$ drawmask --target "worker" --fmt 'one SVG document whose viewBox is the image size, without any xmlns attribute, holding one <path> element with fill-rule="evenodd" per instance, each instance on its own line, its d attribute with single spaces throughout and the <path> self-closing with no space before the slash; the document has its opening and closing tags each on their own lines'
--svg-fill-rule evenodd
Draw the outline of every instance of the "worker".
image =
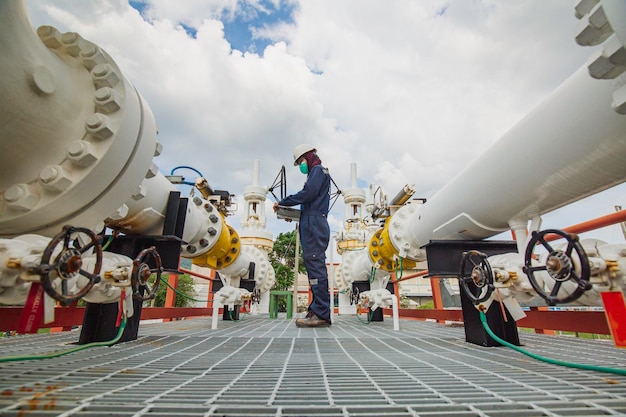
<svg viewBox="0 0 626 417">
<path fill-rule="evenodd" d="M 331 325 L 330 308 L 330 298 L 328 286 L 328 275 L 326 265 L 326 250 L 328 246 L 330 237 L 330 230 L 327 218 L 330 198 L 330 176 L 327 169 L 322 166 L 315 147 L 307 144 L 302 144 L 295 147 L 294 152 L 294 166 L 298 166 L 301 172 L 307 175 L 307 179 L 301 191 L 297 193 L 284 198 L 273 206 L 275 213 L 279 206 L 289 206 L 301 205 L 300 224 L 300 238 L 304 262 L 308 275 L 308 279 L 312 294 L 312 299 L 305 317 L 296 319 L 296 327 L 325 327 Z"/>
</svg>

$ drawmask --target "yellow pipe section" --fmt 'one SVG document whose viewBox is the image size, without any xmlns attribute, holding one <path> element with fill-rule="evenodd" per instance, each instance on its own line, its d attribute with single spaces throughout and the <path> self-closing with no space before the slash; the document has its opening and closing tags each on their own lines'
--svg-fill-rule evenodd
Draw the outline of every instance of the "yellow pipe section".
<svg viewBox="0 0 626 417">
<path fill-rule="evenodd" d="M 221 215 L 222 226 L 219 238 L 209 251 L 192 259 L 192 264 L 202 267 L 206 267 L 217 270 L 225 268 L 234 262 L 240 253 L 241 247 L 241 240 L 236 230 L 226 223 L 224 218 Z"/>
<path fill-rule="evenodd" d="M 401 265 L 402 269 L 411 269 L 416 266 L 416 262 L 403 258 L 398 258 L 398 253 L 393 245 L 389 236 L 389 226 L 391 217 L 388 217 L 385 222 L 384 226 L 374 234 L 370 240 L 368 248 L 371 260 L 374 262 L 375 266 L 388 272 L 394 272 L 396 267 L 395 262 L 396 259 L 401 259 L 402 261 Z"/>
</svg>

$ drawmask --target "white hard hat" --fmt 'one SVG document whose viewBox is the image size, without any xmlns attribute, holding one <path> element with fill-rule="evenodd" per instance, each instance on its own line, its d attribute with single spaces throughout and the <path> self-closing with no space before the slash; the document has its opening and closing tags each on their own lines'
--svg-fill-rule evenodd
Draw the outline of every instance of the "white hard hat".
<svg viewBox="0 0 626 417">
<path fill-rule="evenodd" d="M 313 151 L 317 152 L 316 148 L 311 145 L 307 144 L 299 144 L 301 145 L 297 145 L 294 149 L 294 166 L 295 166 L 299 165 L 297 163 L 298 159 L 308 152 Z"/>
</svg>

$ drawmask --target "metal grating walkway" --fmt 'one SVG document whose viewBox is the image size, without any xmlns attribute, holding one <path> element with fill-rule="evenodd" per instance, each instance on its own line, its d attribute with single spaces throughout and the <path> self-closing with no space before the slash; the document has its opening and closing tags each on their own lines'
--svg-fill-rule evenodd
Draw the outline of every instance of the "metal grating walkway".
<svg viewBox="0 0 626 417">
<path fill-rule="evenodd" d="M 0 363 L 0 415 L 13 416 L 316 416 L 406 416 L 435 417 L 477 416 L 506 417 L 626 415 L 626 377 L 561 367 L 539 362 L 505 347 L 487 348 L 466 343 L 463 328 L 427 322 L 400 320 L 401 331 L 393 332 L 391 319 L 366 325 L 353 316 L 336 317 L 332 327 L 320 329 L 299 329 L 283 316 L 275 320 L 262 315 L 245 317 L 239 322 L 219 322 L 219 330 L 210 330 L 210 318 L 141 325 L 138 340 L 109 347 L 97 347 L 50 359 Z M 550 358 L 610 367 L 626 368 L 626 350 L 616 349 L 610 341 L 590 340 L 521 333 L 520 338 L 526 349 Z M 0 356 L 40 354 L 67 349 L 79 338 L 77 332 L 19 336 L 0 339 Z"/>
</svg>

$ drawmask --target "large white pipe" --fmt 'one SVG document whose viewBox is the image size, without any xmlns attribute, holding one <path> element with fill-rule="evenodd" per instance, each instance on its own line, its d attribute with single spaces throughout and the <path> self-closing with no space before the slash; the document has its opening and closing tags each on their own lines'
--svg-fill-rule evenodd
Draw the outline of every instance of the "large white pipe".
<svg viewBox="0 0 626 417">
<path fill-rule="evenodd" d="M 425 204 L 404 206 L 393 217 L 390 227 L 390 238 L 401 256 L 416 260 L 425 260 L 424 250 L 419 249 L 432 239 L 484 239 L 509 229 L 512 224 L 526 223 L 534 218 L 626 181 L 626 115 L 620 113 L 615 103 L 616 91 L 620 91 L 620 80 L 593 80 L 586 67 L 581 67 L 542 103 L 478 158 L 461 172 Z M 613 17 L 620 22 L 626 21 L 626 14 Z"/>
</svg>

